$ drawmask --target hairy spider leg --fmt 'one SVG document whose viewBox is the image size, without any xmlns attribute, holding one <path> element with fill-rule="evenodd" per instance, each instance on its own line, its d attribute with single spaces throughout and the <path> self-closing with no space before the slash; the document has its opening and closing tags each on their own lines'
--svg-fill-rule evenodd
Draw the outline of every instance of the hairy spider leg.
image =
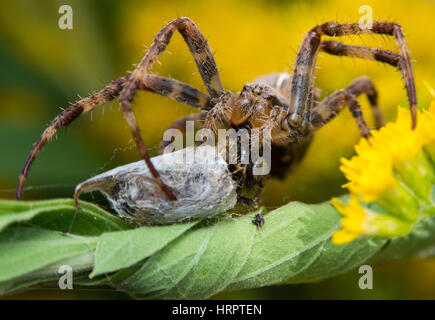
<svg viewBox="0 0 435 320">
<path fill-rule="evenodd" d="M 357 97 L 362 94 L 365 93 L 368 99 L 373 113 L 373 117 L 375 121 L 375 128 L 379 129 L 385 124 L 382 111 L 378 104 L 378 94 L 375 86 L 371 79 L 366 76 L 361 76 L 356 79 L 347 87 L 346 91 Z"/>
<path fill-rule="evenodd" d="M 134 98 L 138 85 L 145 76 L 150 73 L 153 65 L 169 43 L 174 31 L 177 30 L 181 33 L 190 50 L 209 93 L 210 97 L 213 102 L 217 101 L 220 96 L 224 91 L 213 55 L 209 46 L 206 40 L 197 27 L 189 18 L 183 17 L 172 21 L 159 31 L 148 51 L 132 73 L 130 78 L 126 84 L 119 97 L 119 101 L 124 113 L 124 116 L 129 126 L 139 151 L 156 181 L 160 186 L 163 192 L 171 199 L 175 200 L 176 198 L 172 192 L 161 179 L 159 174 L 153 165 L 140 135 L 136 120 L 131 105 L 131 103 Z"/>
<path fill-rule="evenodd" d="M 320 50 L 332 55 L 354 57 L 375 60 L 389 64 L 396 67 L 400 67 L 399 61 L 401 56 L 395 53 L 375 48 L 342 44 L 342 43 L 334 41 L 322 41 L 320 45 Z M 353 81 L 346 90 L 348 92 L 356 97 L 363 93 L 367 95 L 369 101 L 372 108 L 375 121 L 375 125 L 377 129 L 381 128 L 384 124 L 381 108 L 378 105 L 378 96 L 377 91 L 372 81 L 367 76 L 362 76 Z M 333 105 L 337 103 L 340 95 L 337 94 L 337 96 L 328 100 L 324 100 L 324 104 L 323 108 L 316 107 L 313 111 L 311 117 L 314 126 L 318 128 L 323 125 L 335 116 L 335 114 L 331 115 L 326 106 L 332 99 L 332 105 L 328 106 L 334 109 Z M 343 106 L 339 106 L 341 111 Z M 319 115 L 320 111 L 323 115 Z"/>
<path fill-rule="evenodd" d="M 327 97 L 323 99 L 320 103 L 314 106 L 311 116 L 311 124 L 316 129 L 321 127 L 324 125 L 337 115 L 345 106 L 349 106 L 351 112 L 357 123 L 359 129 L 362 136 L 366 138 L 371 135 L 370 131 L 364 118 L 362 112 L 361 107 L 357 101 L 354 92 L 351 91 L 353 87 L 349 87 L 344 90 L 337 90 Z"/>
<path fill-rule="evenodd" d="M 138 89 L 148 91 L 167 97 L 200 110 L 209 110 L 211 107 L 210 97 L 205 93 L 191 86 L 176 80 L 156 75 L 148 74 L 142 80 L 139 84 Z"/>
<path fill-rule="evenodd" d="M 408 49 L 401 26 L 395 23 L 387 22 L 374 22 L 370 29 L 363 28 L 357 23 L 342 23 L 328 22 L 315 27 L 306 34 L 299 49 L 293 71 L 290 93 L 289 113 L 288 118 L 291 125 L 295 127 L 300 127 L 306 125 L 304 114 L 310 111 L 311 106 L 309 101 L 312 90 L 313 72 L 316 57 L 321 45 L 321 36 L 324 35 L 335 37 L 356 34 L 382 34 L 395 36 L 400 53 L 400 57 L 397 63 L 405 85 L 412 115 L 412 128 L 416 127 L 416 115 L 417 99 L 413 71 L 411 65 Z M 361 54 L 359 58 L 373 59 L 391 64 L 396 62 L 388 60 L 388 55 L 380 55 L 374 54 L 367 56 Z M 351 50 L 352 54 L 356 54 L 356 50 Z"/>
<path fill-rule="evenodd" d="M 391 65 L 400 69 L 401 67 L 400 61 L 402 56 L 393 52 L 370 47 L 348 45 L 334 41 L 321 41 L 320 50 L 329 54 L 339 56 L 346 56 L 374 60 Z M 370 79 L 366 78 L 366 80 L 361 80 L 358 84 L 355 80 L 354 88 L 350 90 L 356 90 L 355 95 L 359 95 L 358 91 L 362 90 L 366 93 L 370 102 L 375 118 L 376 128 L 382 127 L 384 123 L 382 116 L 382 112 L 377 103 L 377 93 Z"/>
<path fill-rule="evenodd" d="M 16 193 L 16 199 L 21 199 L 24 183 L 29 173 L 32 164 L 38 154 L 44 146 L 58 130 L 61 127 L 66 126 L 83 113 L 91 110 L 95 107 L 110 101 L 116 97 L 117 97 L 128 77 L 123 77 L 113 81 L 100 91 L 94 93 L 87 97 L 76 102 L 62 112 L 52 120 L 48 127 L 44 131 L 39 139 L 35 144 L 30 154 L 27 159 L 25 164 L 19 177 Z"/>
<path fill-rule="evenodd" d="M 62 112 L 50 123 L 34 146 L 26 161 L 19 179 L 16 191 L 16 198 L 21 200 L 24 183 L 29 173 L 32 164 L 38 154 L 44 146 L 56 133 L 60 127 L 66 126 L 82 114 L 92 110 L 96 107 L 112 100 L 118 96 L 129 77 L 125 76 L 113 81 L 101 90 L 91 95 L 76 102 Z M 159 94 L 200 109 L 204 109 L 208 108 L 210 103 L 208 95 L 188 85 L 175 80 L 153 75 L 148 75 L 139 85 L 139 89 L 153 92 Z"/>
<path fill-rule="evenodd" d="M 344 90 L 338 90 L 327 97 L 314 107 L 311 116 L 311 122 L 315 129 L 324 125 L 328 122 L 340 111 L 348 104 L 351 112 L 357 123 L 362 136 L 367 137 L 371 135 L 361 111 L 361 108 L 356 100 L 358 96 L 364 93 L 366 94 L 373 109 L 376 128 L 378 129 L 383 126 L 384 123 L 381 110 L 377 104 L 377 91 L 372 81 L 366 76 L 357 78 Z"/>
</svg>

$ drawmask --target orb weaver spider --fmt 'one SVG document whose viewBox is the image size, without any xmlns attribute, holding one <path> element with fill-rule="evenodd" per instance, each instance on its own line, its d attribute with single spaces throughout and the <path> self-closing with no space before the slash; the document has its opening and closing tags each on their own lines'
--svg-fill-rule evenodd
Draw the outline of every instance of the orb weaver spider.
<svg viewBox="0 0 435 320">
<path fill-rule="evenodd" d="M 313 85 L 315 63 L 318 52 L 322 51 L 332 55 L 353 57 L 378 61 L 398 68 L 405 84 L 412 115 L 412 128 L 416 126 L 416 108 L 417 102 L 414 78 L 408 51 L 401 25 L 389 22 L 374 22 L 370 28 L 363 28 L 357 23 L 343 23 L 329 22 L 316 26 L 306 33 L 298 51 L 292 74 L 284 73 L 275 73 L 264 75 L 245 85 L 241 92 L 235 93 L 224 90 L 212 52 L 205 38 L 191 19 L 183 17 L 170 22 L 158 32 L 149 50 L 131 74 L 115 80 L 99 91 L 73 104 L 54 119 L 43 133 L 31 152 L 20 175 L 15 197 L 21 200 L 24 183 L 33 162 L 41 149 L 60 127 L 67 125 L 79 116 L 117 97 L 140 154 L 162 192 L 162 196 L 175 201 L 177 196 L 162 179 L 152 163 L 139 131 L 131 105 L 137 90 L 149 91 L 179 101 L 202 111 L 174 122 L 172 127 L 185 129 L 186 120 L 201 120 L 203 127 L 212 129 L 218 119 L 227 127 L 272 130 L 272 167 L 269 176 L 256 177 L 252 175 L 252 163 L 241 170 L 235 166 L 231 169 L 238 184 L 238 195 L 246 187 L 257 185 L 259 190 L 251 201 L 256 204 L 266 181 L 271 176 L 282 177 L 292 164 L 296 163 L 301 159 L 310 143 L 315 131 L 327 123 L 340 111 L 348 106 L 363 137 L 370 137 L 370 132 L 356 98 L 362 94 L 366 94 L 372 108 L 377 129 L 383 125 L 382 113 L 377 102 L 377 92 L 371 80 L 366 77 L 357 78 L 346 89 L 337 91 L 320 101 L 317 89 Z M 153 65 L 169 43 L 172 36 L 177 29 L 190 49 L 208 93 L 207 94 L 187 84 L 150 73 Z M 392 36 L 396 39 L 400 54 L 375 48 L 344 44 L 336 41 L 321 41 L 322 36 L 337 37 L 357 34 L 378 34 Z M 76 190 L 76 201 L 78 209 L 78 191 Z M 241 201 L 246 199 L 240 196 Z"/>
</svg>

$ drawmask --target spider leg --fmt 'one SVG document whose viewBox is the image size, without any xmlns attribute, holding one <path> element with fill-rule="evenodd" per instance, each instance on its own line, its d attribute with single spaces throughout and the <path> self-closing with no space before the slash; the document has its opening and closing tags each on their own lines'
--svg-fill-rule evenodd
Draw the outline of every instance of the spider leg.
<svg viewBox="0 0 435 320">
<path fill-rule="evenodd" d="M 374 22 L 370 29 L 361 28 L 359 23 L 342 23 L 328 22 L 315 27 L 306 34 L 303 40 L 297 55 L 293 73 L 290 91 L 290 110 L 288 118 L 291 125 L 297 127 L 301 125 L 303 121 L 304 115 L 309 107 L 309 97 L 312 90 L 313 75 L 315 59 L 321 46 L 321 35 L 334 36 L 332 37 L 356 34 L 378 34 L 395 36 L 400 53 L 400 58 L 397 63 L 403 79 L 404 80 L 412 116 L 412 127 L 415 128 L 416 122 L 417 99 L 413 71 L 411 65 L 408 49 L 401 26 L 395 23 L 387 22 Z M 377 55 L 370 55 L 370 57 L 383 62 L 388 62 L 388 56 L 381 53 L 381 56 Z M 364 58 L 368 57 L 361 54 L 359 57 Z M 350 50 L 355 54 L 355 50 Z M 364 52 L 368 53 L 369 49 Z"/>
<path fill-rule="evenodd" d="M 40 138 L 35 144 L 22 170 L 18 183 L 16 191 L 16 198 L 21 200 L 24 183 L 29 173 L 32 164 L 43 147 L 56 133 L 60 127 L 65 127 L 82 114 L 91 110 L 98 106 L 106 103 L 112 100 L 118 96 L 129 77 L 125 76 L 113 81 L 103 89 L 89 96 L 78 101 L 66 109 L 55 118 L 44 131 Z M 205 109 L 209 108 L 210 103 L 208 95 L 188 85 L 175 80 L 170 79 L 154 75 L 148 75 L 139 85 L 139 89 L 153 92 L 170 98 L 200 109 Z"/>
<path fill-rule="evenodd" d="M 320 51 L 322 51 L 332 55 L 353 57 L 365 59 L 374 60 L 384 63 L 386 63 L 398 68 L 403 67 L 400 63 L 401 59 L 400 55 L 393 52 L 371 47 L 360 46 L 343 44 L 343 43 L 335 41 L 322 41 L 320 44 Z"/>
<path fill-rule="evenodd" d="M 95 107 L 110 101 L 118 95 L 126 81 L 128 77 L 123 77 L 113 81 L 103 89 L 75 103 L 66 109 L 55 118 L 45 130 L 34 146 L 29 156 L 28 157 L 20 175 L 16 191 L 16 199 L 21 199 L 24 183 L 29 173 L 32 164 L 38 154 L 43 147 L 59 129 L 61 127 L 66 126 L 83 113 L 90 111 Z"/>
<path fill-rule="evenodd" d="M 353 81 L 347 88 L 346 90 L 350 93 L 355 96 L 355 98 L 364 93 L 366 94 L 370 103 L 372 110 L 376 129 L 380 129 L 384 125 L 384 121 L 382 111 L 378 104 L 378 94 L 376 89 L 372 81 L 366 76 L 361 76 Z"/>
<path fill-rule="evenodd" d="M 357 123 L 359 129 L 362 136 L 366 138 L 371 135 L 370 130 L 365 120 L 360 106 L 356 99 L 356 91 L 355 87 L 358 88 L 361 78 L 359 78 L 351 84 L 347 89 L 336 91 L 324 99 L 318 104 L 314 106 L 311 116 L 311 123 L 315 130 L 316 129 L 320 128 L 336 116 L 345 106 L 349 106 L 351 112 Z"/>
<path fill-rule="evenodd" d="M 393 52 L 370 47 L 348 45 L 334 41 L 321 41 L 320 50 L 332 55 L 353 57 L 379 61 L 401 69 L 401 56 Z M 355 83 L 359 80 L 355 80 L 354 88 L 350 90 L 355 90 L 354 95 L 358 96 L 362 92 L 366 93 L 373 109 L 377 128 L 381 128 L 383 124 L 382 113 L 381 109 L 377 106 L 377 95 L 376 90 L 370 79 L 365 77 L 365 80 L 360 80 L 360 83 Z"/>
<path fill-rule="evenodd" d="M 167 195 L 169 199 L 176 199 L 172 192 L 161 179 L 159 174 L 153 165 L 140 135 L 136 120 L 131 106 L 131 102 L 134 98 L 137 89 L 140 82 L 151 70 L 153 65 L 169 43 L 172 36 L 176 29 L 180 32 L 188 46 L 193 56 L 203 80 L 206 86 L 212 101 L 216 101 L 224 91 L 220 79 L 216 64 L 210 48 L 206 40 L 197 27 L 190 19 L 184 17 L 172 21 L 159 31 L 155 38 L 153 43 L 146 54 L 131 75 L 129 80 L 120 94 L 119 101 L 124 113 L 124 115 L 140 153 L 156 181 L 160 186 L 163 192 Z"/>
<path fill-rule="evenodd" d="M 210 97 L 205 93 L 191 86 L 179 81 L 172 79 L 150 74 L 148 74 L 143 78 L 139 84 L 138 89 L 152 92 L 169 98 L 201 110 L 208 110 L 212 108 Z"/>
</svg>

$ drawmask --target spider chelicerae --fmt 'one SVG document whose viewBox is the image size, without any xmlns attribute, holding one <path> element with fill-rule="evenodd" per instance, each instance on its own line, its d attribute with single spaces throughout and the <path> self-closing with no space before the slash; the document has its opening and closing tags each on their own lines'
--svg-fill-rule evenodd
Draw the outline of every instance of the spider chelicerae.
<svg viewBox="0 0 435 320">
<path fill-rule="evenodd" d="M 416 108 L 417 102 L 414 78 L 407 47 L 401 26 L 391 22 L 373 22 L 370 28 L 356 23 L 344 23 L 330 22 L 319 25 L 307 32 L 303 39 L 297 54 L 292 74 L 284 73 L 275 73 L 264 75 L 245 85 L 241 92 L 235 93 L 224 90 L 212 52 L 205 38 L 191 19 L 184 17 L 169 22 L 156 36 L 150 48 L 131 75 L 122 77 L 113 81 L 101 90 L 73 104 L 54 119 L 43 133 L 32 150 L 20 175 L 15 198 L 21 199 L 24 182 L 32 164 L 41 149 L 60 127 L 67 125 L 82 114 L 117 97 L 140 154 L 163 192 L 169 199 L 176 200 L 176 196 L 161 178 L 151 161 L 139 131 L 131 105 L 137 90 L 151 91 L 191 106 L 202 111 L 173 122 L 172 127 L 186 129 L 186 120 L 198 120 L 204 128 L 213 129 L 217 120 L 228 127 L 267 130 L 271 130 L 272 152 L 272 165 L 270 173 L 266 176 L 253 176 L 252 171 L 253 163 L 242 167 L 233 165 L 234 178 L 238 183 L 239 200 L 249 201 L 241 195 L 245 187 L 259 186 L 251 202 L 256 205 L 266 182 L 270 176 L 282 177 L 292 165 L 301 159 L 312 139 L 314 132 L 333 118 L 339 111 L 348 106 L 363 137 L 370 137 L 370 132 L 356 98 L 363 93 L 367 95 L 373 111 L 376 128 L 383 126 L 382 113 L 377 102 L 377 92 L 371 80 L 366 77 L 357 78 L 345 89 L 336 91 L 319 102 L 318 90 L 313 85 L 315 60 L 319 51 L 338 56 L 344 56 L 375 60 L 398 68 L 405 84 L 412 115 L 412 127 L 416 126 Z M 207 94 L 187 84 L 151 73 L 152 66 L 169 43 L 172 36 L 176 29 L 182 35 L 192 54 L 208 92 Z M 321 41 L 322 35 L 337 37 L 357 34 L 378 34 L 392 36 L 396 39 L 400 54 L 375 48 L 345 44 L 334 41 Z"/>
</svg>

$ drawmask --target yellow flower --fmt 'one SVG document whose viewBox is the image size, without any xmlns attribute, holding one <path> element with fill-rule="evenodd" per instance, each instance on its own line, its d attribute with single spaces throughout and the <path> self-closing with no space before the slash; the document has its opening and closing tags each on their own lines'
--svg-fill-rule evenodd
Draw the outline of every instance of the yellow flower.
<svg viewBox="0 0 435 320">
<path fill-rule="evenodd" d="M 335 231 L 332 235 L 332 242 L 337 245 L 340 245 L 352 241 L 362 235 L 369 236 L 374 236 L 387 238 L 393 236 L 403 235 L 408 233 L 411 226 L 410 224 L 388 214 L 378 213 L 372 210 L 363 207 L 359 201 L 357 196 L 352 195 L 347 206 L 337 198 L 332 198 L 332 203 L 337 210 L 343 215 L 341 222 L 342 229 Z"/>
<path fill-rule="evenodd" d="M 431 105 L 429 109 L 422 112 L 421 119 L 421 124 L 418 128 L 419 130 L 420 138 L 425 148 L 430 155 L 433 163 L 435 163 L 435 101 L 432 101 Z"/>
<path fill-rule="evenodd" d="M 363 227 L 363 222 L 366 215 L 367 217 L 367 213 L 361 205 L 356 197 L 352 197 L 349 202 L 349 206 L 347 208 L 339 199 L 335 198 L 332 199 L 332 203 L 334 206 L 344 217 L 341 221 L 342 229 L 334 232 L 332 238 L 333 243 L 338 245 L 346 243 L 351 241 L 355 239 L 359 236 L 364 232 Z"/>
<path fill-rule="evenodd" d="M 341 223 L 342 229 L 335 232 L 331 237 L 334 244 L 343 244 L 349 242 L 360 236 L 390 237 L 405 235 L 422 219 L 435 213 L 435 204 L 432 196 L 435 179 L 435 102 L 431 103 L 430 109 L 417 113 L 417 127 L 413 130 L 410 125 L 411 121 L 410 111 L 399 106 L 397 120 L 376 131 L 372 131 L 372 136 L 368 139 L 363 139 L 355 148 L 357 155 L 348 160 L 341 159 L 342 165 L 340 169 L 349 181 L 343 187 L 350 189 L 351 197 L 347 206 L 338 199 L 332 199 L 332 203 L 343 216 Z M 367 208 L 363 203 L 373 203 L 375 201 L 385 212 L 377 212 Z"/>
<path fill-rule="evenodd" d="M 419 139 L 418 130 L 412 130 L 410 125 L 411 121 L 411 116 L 409 110 L 398 106 L 397 115 L 397 119 L 394 123 L 389 123 L 384 127 L 377 131 L 372 131 L 373 136 L 369 140 L 369 141 L 373 148 L 379 152 L 381 152 L 390 159 L 395 164 L 399 164 L 416 156 L 421 151 L 422 143 L 421 139 Z M 418 114 L 419 117 L 422 114 Z"/>
<path fill-rule="evenodd" d="M 431 146 L 435 144 L 435 104 L 427 111 L 418 113 L 418 122 L 416 130 L 412 130 L 410 125 L 411 121 L 410 113 L 407 109 L 399 107 L 396 121 L 389 124 L 377 131 L 373 130 L 370 139 L 362 140 L 355 148 L 357 155 L 350 160 L 342 159 L 343 164 L 340 168 L 345 175 L 349 182 L 344 185 L 351 193 L 358 194 L 364 202 L 373 202 L 399 195 L 405 197 L 409 203 L 414 202 L 408 198 L 413 196 L 408 189 L 413 189 L 421 200 L 426 201 L 430 196 L 430 187 L 427 183 L 432 175 L 430 167 L 422 151 L 424 146 Z"/>
<path fill-rule="evenodd" d="M 340 168 L 345 175 L 349 182 L 343 186 L 348 188 L 353 193 L 361 195 L 364 201 L 368 202 L 377 200 L 378 196 L 383 194 L 394 186 L 396 182 L 393 173 L 391 159 L 375 149 L 372 148 L 366 140 L 362 140 L 355 148 L 358 156 L 354 156 L 350 161 L 344 158 L 341 159 L 342 165 Z M 372 182 L 376 180 L 376 184 Z"/>
</svg>

